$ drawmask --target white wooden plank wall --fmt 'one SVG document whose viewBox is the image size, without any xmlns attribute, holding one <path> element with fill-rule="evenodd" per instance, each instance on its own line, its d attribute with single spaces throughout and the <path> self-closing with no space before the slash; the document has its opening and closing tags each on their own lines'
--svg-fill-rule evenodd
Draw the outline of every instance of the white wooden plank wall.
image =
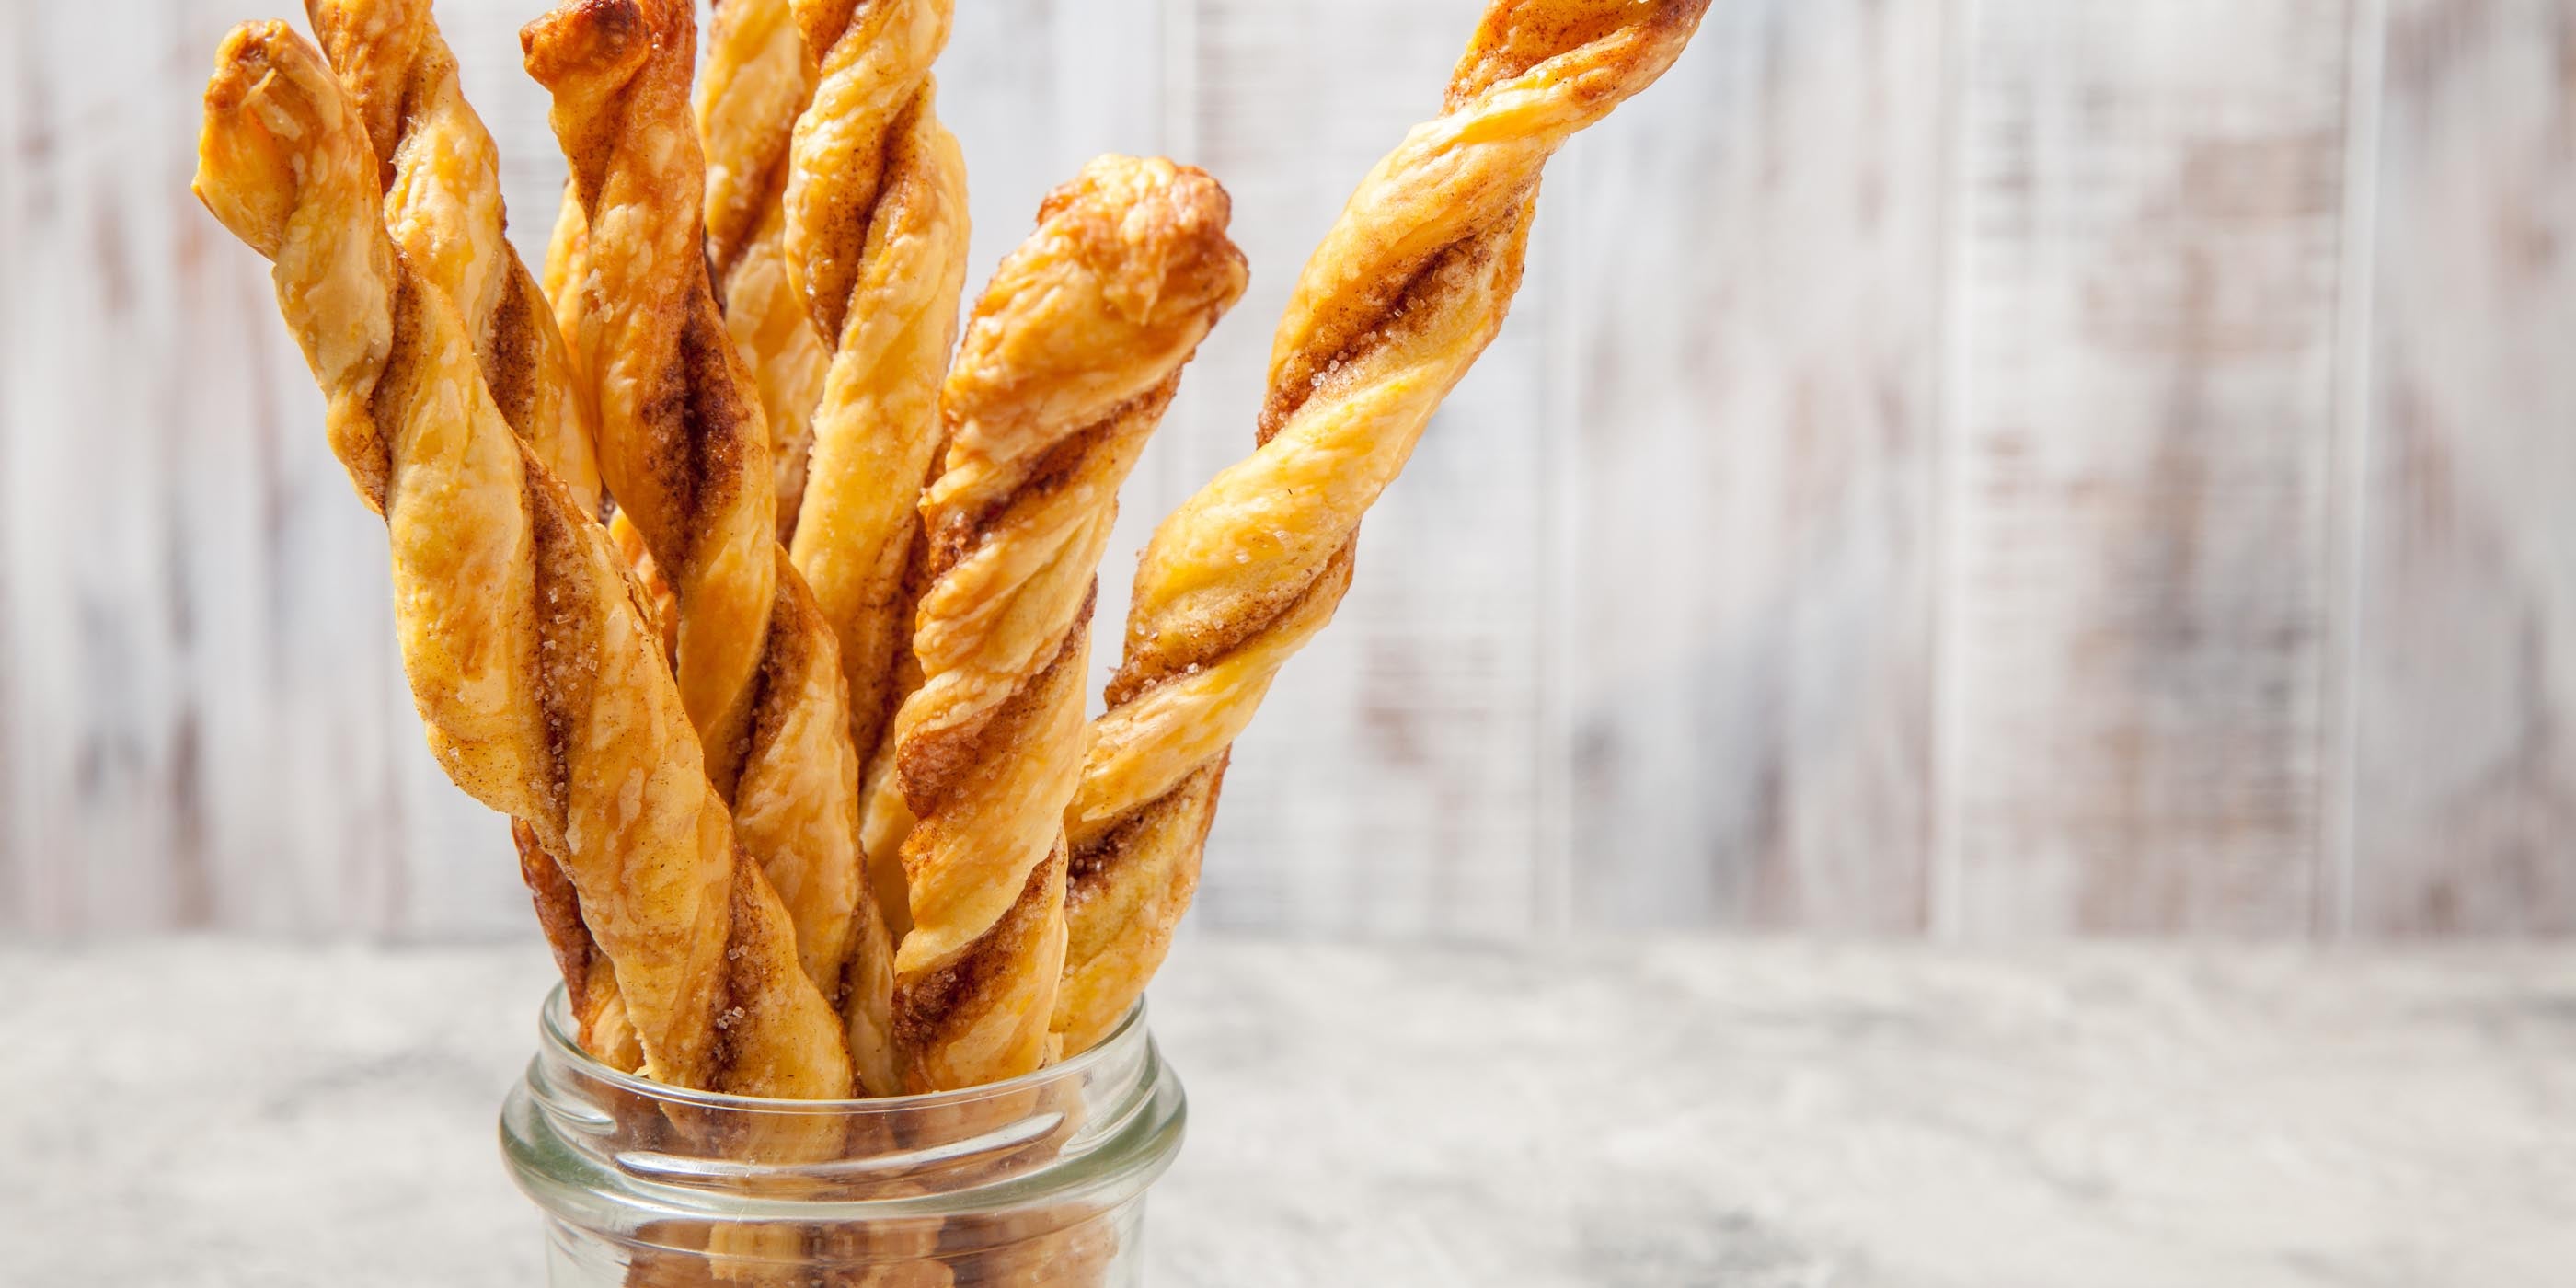
<svg viewBox="0 0 2576 1288">
<path fill-rule="evenodd" d="M 1717 5 L 1684 64 L 1561 158 L 1539 233 L 1569 261 L 1560 368 L 1575 389 L 1549 439 L 1561 450 L 1562 570 L 1540 615 L 1562 641 L 1575 912 L 1586 923 L 1890 931 L 1925 924 L 1930 646 L 1944 136 L 1944 14 L 1940 5 L 1783 0 Z"/>
<path fill-rule="evenodd" d="M 2576 102 L 2576 6 L 2544 0 L 2400 0 L 2389 5 L 2369 352 L 2370 405 L 2358 489 L 2362 539 L 2356 684 L 2356 807 L 2349 914 L 2355 929 L 2372 934 L 2576 930 L 2576 564 Z"/>
<path fill-rule="evenodd" d="M 2341 0 L 2174 0 L 2149 6 L 1991 0 L 1969 6 L 1954 168 L 1949 328 L 1951 436 L 1945 462 L 1937 924 L 1967 932 L 2063 930 L 2303 932 L 2312 924 L 2319 873 L 2321 692 L 2333 637 L 2326 596 L 2349 32 Z"/>
<path fill-rule="evenodd" d="M 2576 930 L 2576 433 L 2576 0 L 1723 0 L 1667 82 L 1573 145 L 1552 170 L 1519 309 L 1365 530 L 1358 581 L 1335 626 L 1285 674 L 1231 771 L 1200 904 L 1203 925 L 1316 933 L 1508 935 L 1578 927 L 1710 927 L 1996 936 L 2101 931 L 2335 936 Z M 416 938 L 527 932 L 502 827 L 444 783 L 422 747 L 390 646 L 381 537 L 322 446 L 319 401 L 272 312 L 263 269 L 187 196 L 197 95 L 217 37 L 253 0 L 12 4 L 0 41 L 0 837 L 0 930 L 55 932 L 202 926 Z M 1041 194 L 1096 151 L 1169 152 L 1225 180 L 1255 277 L 1139 471 L 1103 583 L 1098 670 L 1110 666 L 1134 550 L 1159 514 L 1248 447 L 1270 332 L 1301 262 L 1365 167 L 1435 105 L 1479 0 L 964 0 L 940 95 L 972 166 L 974 284 L 1025 231 Z M 441 18 L 502 146 L 520 243 L 540 249 L 562 171 L 512 34 L 537 1 L 445 0 Z"/>
<path fill-rule="evenodd" d="M 248 324 L 268 302 L 264 276 L 189 197 L 196 92 L 221 26 L 204 5 L 17 6 L 8 24 L 7 334 L 0 356 L 0 579 L 0 709 L 5 709 L 5 910 L 17 925 L 119 929 L 216 923 L 267 928 L 398 927 L 408 908 L 438 909 L 439 890 L 407 890 L 402 879 L 415 830 L 404 810 L 395 667 L 386 631 L 382 538 L 324 452 L 301 361 L 274 324 Z"/>
<path fill-rule="evenodd" d="M 1211 921 L 1257 927 L 1501 933 L 1532 926 L 1545 874 L 1539 861 L 1540 571 L 1545 565 L 1545 310 L 1552 283 L 1534 270 L 1511 322 L 1436 418 L 1405 474 L 1364 525 L 1355 584 L 1332 626 L 1284 673 L 1230 767 L 1201 897 Z M 1201 352 L 1189 419 L 1167 427 L 1161 484 L 1173 499 L 1250 450 L 1272 331 L 1303 262 L 1361 175 L 1414 123 L 1435 112 L 1481 0 L 1201 1 L 1187 12 L 1180 56 L 1196 91 L 1181 152 L 1223 178 L 1235 197 L 1235 237 L 1253 261 L 1253 282 L 1232 320 Z"/>
</svg>

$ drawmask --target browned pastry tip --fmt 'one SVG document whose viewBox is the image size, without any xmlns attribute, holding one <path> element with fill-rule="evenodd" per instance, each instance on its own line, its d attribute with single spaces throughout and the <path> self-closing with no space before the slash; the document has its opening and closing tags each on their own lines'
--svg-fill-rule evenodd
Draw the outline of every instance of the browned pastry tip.
<svg viewBox="0 0 2576 1288">
<path fill-rule="evenodd" d="M 824 337 L 838 337 L 858 283 L 868 225 L 889 172 L 879 158 L 896 121 L 920 96 L 931 65 L 945 45 L 951 25 L 952 0 L 795 0 L 794 13 L 815 82 L 812 102 L 797 122 L 795 148 L 806 155 L 784 193 L 787 235 L 803 248 L 790 254 L 790 275 Z M 839 160 L 828 177 L 817 174 L 816 161 L 837 152 Z"/>
<path fill-rule="evenodd" d="M 525 25 L 519 35 L 528 73 L 561 100 L 571 98 L 590 110 L 621 90 L 648 60 L 657 44 L 691 37 L 695 18 L 686 6 L 667 0 L 571 0 Z M 606 140 L 592 140 L 592 146 L 605 147 Z"/>
</svg>

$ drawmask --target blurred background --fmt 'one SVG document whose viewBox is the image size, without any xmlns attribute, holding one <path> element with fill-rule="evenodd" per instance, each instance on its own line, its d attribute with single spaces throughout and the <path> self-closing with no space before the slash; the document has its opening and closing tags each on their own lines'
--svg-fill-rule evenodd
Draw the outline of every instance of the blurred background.
<svg viewBox="0 0 2576 1288">
<path fill-rule="evenodd" d="M 1553 164 L 1517 311 L 1366 528 L 1357 583 L 1335 626 L 1287 671 L 1234 760 L 1194 922 L 1200 931 L 1490 940 L 1631 927 L 2001 938 L 2097 933 L 2311 939 L 2566 933 L 2576 926 L 2576 0 L 1719 0 L 1684 62 Z M 264 271 L 189 196 L 198 93 L 221 30 L 288 0 L 11 4 L 0 62 L 0 934 L 51 936 L 199 928 L 401 941 L 534 937 L 503 824 L 450 787 L 427 755 L 394 658 L 381 535 L 324 447 L 320 401 L 274 311 Z M 1367 166 L 1435 107 L 1480 0 L 966 0 L 941 69 L 941 109 L 966 146 L 976 217 L 974 283 L 1028 227 L 1041 194 L 1097 151 L 1165 152 L 1228 184 L 1255 285 L 1203 354 L 1135 482 L 1103 583 L 1103 621 L 1122 615 L 1133 549 L 1160 514 L 1249 446 L 1269 333 L 1302 261 Z M 537 258 L 563 170 L 513 37 L 535 1 L 442 0 L 469 94 L 501 138 L 516 240 Z"/>
</svg>

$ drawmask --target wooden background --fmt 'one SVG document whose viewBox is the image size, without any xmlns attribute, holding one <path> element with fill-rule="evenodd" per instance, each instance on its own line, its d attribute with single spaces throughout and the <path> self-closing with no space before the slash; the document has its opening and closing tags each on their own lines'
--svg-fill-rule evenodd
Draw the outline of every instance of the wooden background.
<svg viewBox="0 0 2576 1288">
<path fill-rule="evenodd" d="M 2286 937 L 2566 933 L 2576 922 L 2576 0 L 1720 0 L 1697 44 L 1661 86 L 1573 145 L 1553 168 L 1519 310 L 1368 526 L 1358 582 L 1336 626 L 1286 674 L 1238 755 L 1208 865 L 1200 925 L 1295 932 L 1501 936 L 1611 926 L 2003 936 L 2104 932 Z M 198 91 L 219 32 L 262 0 L 13 4 L 0 50 L 0 929 L 46 933 L 204 926 L 419 939 L 527 930 L 502 826 L 447 786 L 423 750 L 389 643 L 382 539 L 322 445 L 319 401 L 273 314 L 262 267 L 188 197 Z M 1168 151 L 1226 180 L 1256 278 L 1137 477 L 1101 611 L 1121 614 L 1130 548 L 1163 510 L 1248 446 L 1267 334 L 1300 263 L 1364 168 L 1435 104 L 1477 0 L 962 0 L 942 98 L 972 165 L 978 282 L 1051 185 L 1097 150 Z M 539 4 L 446 0 L 443 19 L 505 149 L 522 245 L 541 240 L 561 168 L 510 34 Z"/>
</svg>

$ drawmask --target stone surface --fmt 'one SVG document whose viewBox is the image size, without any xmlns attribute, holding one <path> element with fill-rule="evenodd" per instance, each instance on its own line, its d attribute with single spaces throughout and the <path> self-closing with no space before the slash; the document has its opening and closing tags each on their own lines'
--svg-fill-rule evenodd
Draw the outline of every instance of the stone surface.
<svg viewBox="0 0 2576 1288">
<path fill-rule="evenodd" d="M 1187 942 L 1155 992 L 1156 1028 L 1193 1097 L 1190 1143 L 1150 1204 L 1150 1282 L 1235 1288 L 1314 1284 L 1991 1286 L 2564 1285 L 2576 1263 L 2576 951 L 2339 952 L 2061 947 L 2010 954 L 1773 943 L 1656 943 L 1522 952 Z M 526 1056 L 547 964 L 533 947 L 357 951 L 198 941 L 0 950 L 0 1236 L 7 1283 L 205 1286 L 537 1284 L 536 1219 L 505 1178 L 492 1139 L 493 1112 Z"/>
</svg>

